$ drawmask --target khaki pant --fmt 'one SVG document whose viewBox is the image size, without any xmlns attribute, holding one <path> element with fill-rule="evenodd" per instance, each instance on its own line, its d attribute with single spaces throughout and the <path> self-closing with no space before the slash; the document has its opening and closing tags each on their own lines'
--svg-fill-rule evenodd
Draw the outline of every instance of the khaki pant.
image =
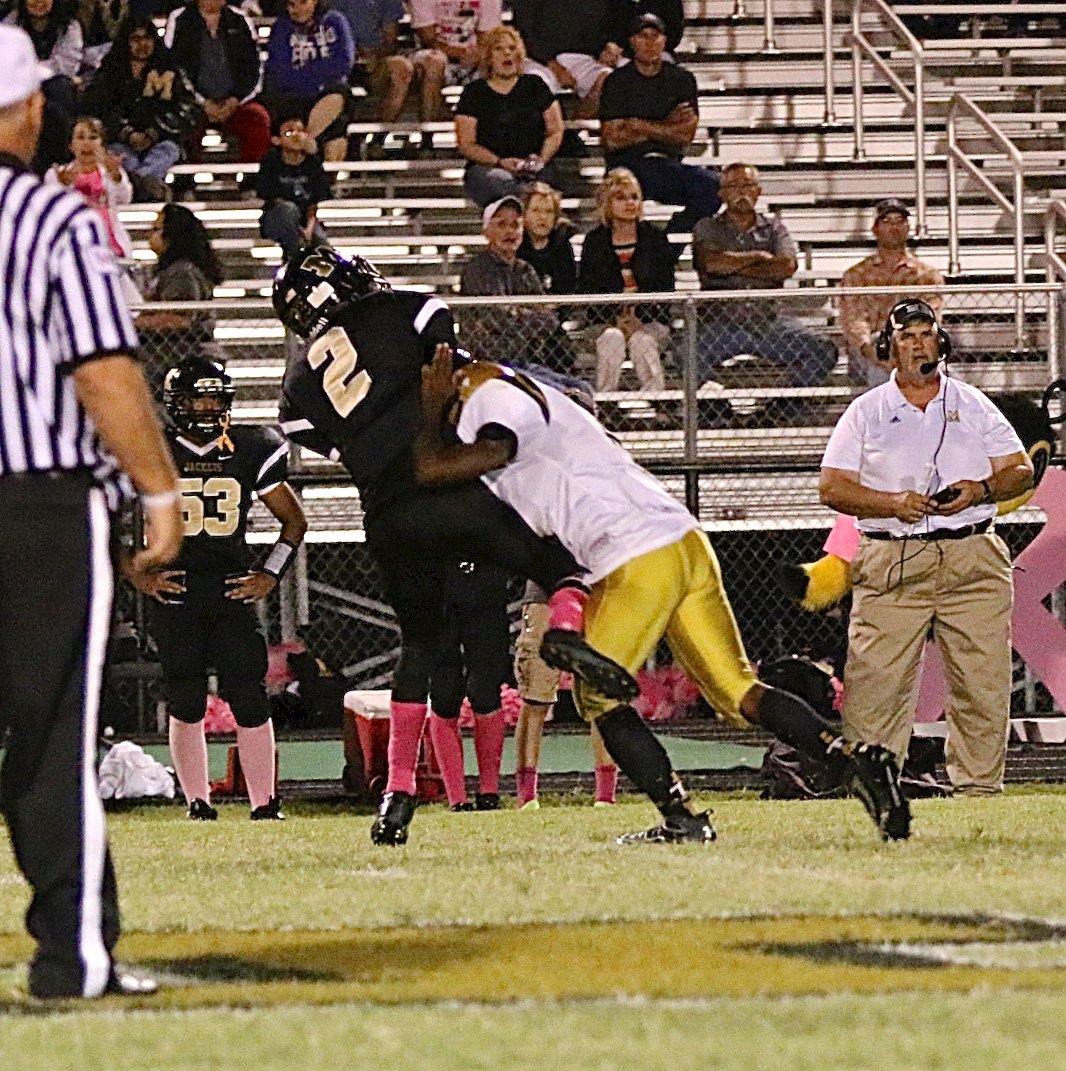
<svg viewBox="0 0 1066 1071">
<path fill-rule="evenodd" d="M 956 540 L 924 541 L 877 541 L 864 537 L 851 566 L 853 598 L 845 679 L 844 725 L 846 738 L 884 745 L 902 759 L 908 747 L 924 643 L 930 631 L 942 654 L 951 696 L 947 758 L 948 774 L 957 792 L 989 795 L 1002 789 L 1008 728 L 1012 665 L 1010 627 L 1013 593 L 1009 555 L 1004 542 L 992 532 Z"/>
</svg>

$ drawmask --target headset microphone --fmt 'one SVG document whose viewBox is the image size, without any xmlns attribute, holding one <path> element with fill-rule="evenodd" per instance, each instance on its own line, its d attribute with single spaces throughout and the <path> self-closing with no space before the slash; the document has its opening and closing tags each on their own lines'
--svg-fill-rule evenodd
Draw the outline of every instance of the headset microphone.
<svg viewBox="0 0 1066 1071">
<path fill-rule="evenodd" d="M 919 366 L 919 370 L 922 375 L 928 375 L 934 371 L 945 360 L 945 356 L 939 356 L 936 360 L 923 363 Z"/>
<path fill-rule="evenodd" d="M 940 325 L 935 312 L 927 302 L 917 299 L 909 299 L 900 302 L 891 310 L 884 326 L 875 339 L 875 351 L 877 359 L 887 365 L 891 359 L 893 337 L 896 332 L 916 321 L 924 321 L 933 324 L 937 336 L 938 348 L 937 360 L 930 362 L 924 362 L 918 367 L 921 375 L 927 375 L 934 371 L 940 363 L 945 362 L 950 358 L 952 350 L 950 337 Z"/>
</svg>

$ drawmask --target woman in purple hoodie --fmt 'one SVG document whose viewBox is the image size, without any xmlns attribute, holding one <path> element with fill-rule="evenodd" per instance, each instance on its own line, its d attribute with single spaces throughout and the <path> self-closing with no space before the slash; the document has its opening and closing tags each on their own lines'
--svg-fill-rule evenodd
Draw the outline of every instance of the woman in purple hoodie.
<svg viewBox="0 0 1066 1071">
<path fill-rule="evenodd" d="M 324 160 L 344 160 L 347 143 L 346 127 L 351 118 L 353 102 L 348 83 L 355 57 L 355 45 L 348 20 L 336 10 L 321 11 L 321 0 L 288 0 L 285 13 L 275 20 L 268 40 L 263 99 L 275 123 L 298 117 L 304 120 L 308 131 L 320 145 Z"/>
</svg>

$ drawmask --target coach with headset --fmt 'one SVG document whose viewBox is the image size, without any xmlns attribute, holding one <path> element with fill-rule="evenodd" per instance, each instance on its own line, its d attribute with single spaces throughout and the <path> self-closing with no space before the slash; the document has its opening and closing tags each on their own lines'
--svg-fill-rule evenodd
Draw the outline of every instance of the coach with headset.
<svg viewBox="0 0 1066 1071">
<path fill-rule="evenodd" d="M 845 678 L 844 727 L 848 739 L 884 745 L 902 759 L 907 751 L 915 695 L 926 636 L 935 638 L 944 660 L 951 696 L 948 772 L 957 795 L 989 795 L 1002 791 L 1010 702 L 1012 579 L 1008 549 L 993 528 L 997 500 L 1011 499 L 1032 487 L 1033 466 L 1012 426 L 980 390 L 946 374 L 951 342 L 928 303 L 912 298 L 894 306 L 877 341 L 879 359 L 890 361 L 891 379 L 853 400 L 835 427 L 822 460 L 819 494 L 824 505 L 858 518 L 862 537 L 852 565 L 853 597 Z"/>
</svg>

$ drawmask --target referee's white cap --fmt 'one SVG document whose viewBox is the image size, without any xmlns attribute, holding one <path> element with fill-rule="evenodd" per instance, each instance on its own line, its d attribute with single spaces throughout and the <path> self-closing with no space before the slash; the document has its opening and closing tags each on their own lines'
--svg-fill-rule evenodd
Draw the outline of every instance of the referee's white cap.
<svg viewBox="0 0 1066 1071">
<path fill-rule="evenodd" d="M 48 66 L 39 62 L 34 46 L 28 34 L 20 28 L 7 25 L 0 25 L 0 94 L 0 109 L 29 98 L 53 72 Z"/>
</svg>

